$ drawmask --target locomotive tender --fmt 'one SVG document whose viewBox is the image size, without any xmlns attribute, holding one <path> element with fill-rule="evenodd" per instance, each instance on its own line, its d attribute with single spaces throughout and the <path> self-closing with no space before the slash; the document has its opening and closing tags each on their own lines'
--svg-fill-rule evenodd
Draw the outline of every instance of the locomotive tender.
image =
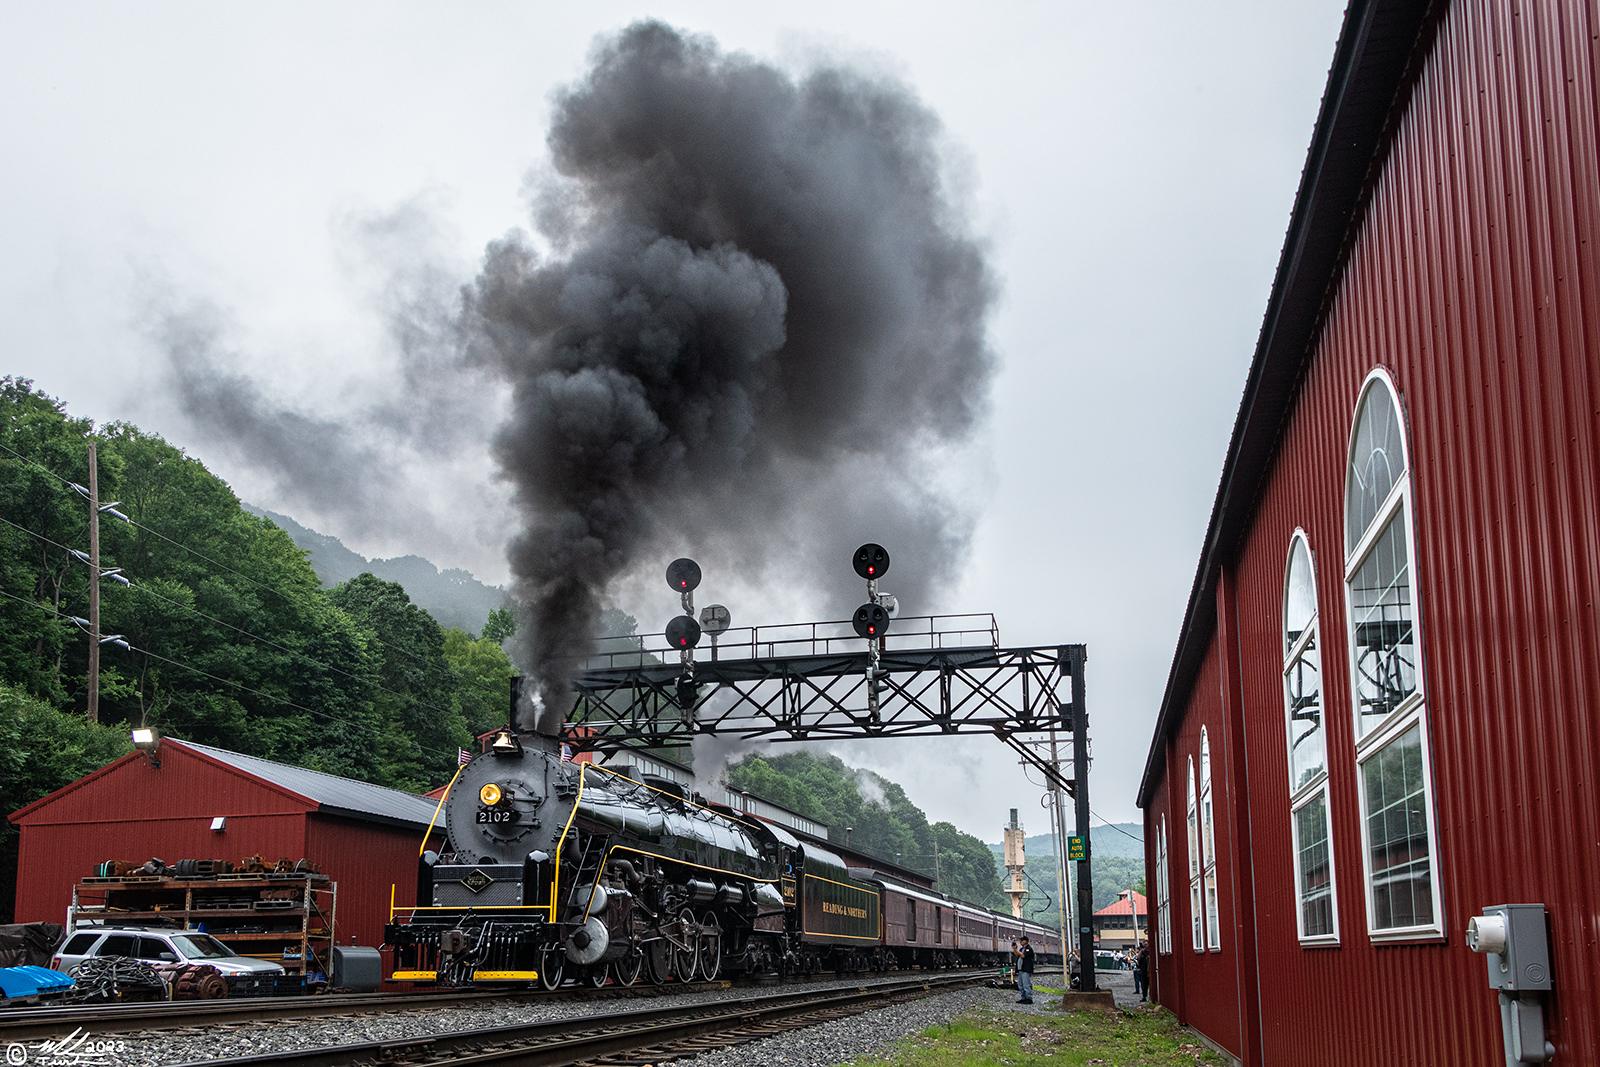
<svg viewBox="0 0 1600 1067">
<path fill-rule="evenodd" d="M 1054 930 L 914 887 L 867 868 L 853 868 L 832 851 L 746 813 L 706 800 L 663 778 L 561 759 L 559 739 L 506 728 L 460 772 L 443 805 L 450 852 L 421 856 L 416 907 L 392 913 L 384 938 L 395 957 L 392 979 L 454 985 L 537 982 L 552 990 L 572 976 L 585 983 L 715 979 L 726 973 L 802 973 L 1001 963 L 1015 938 L 1028 934 L 1042 962 L 1061 961 L 1060 935 Z"/>
</svg>

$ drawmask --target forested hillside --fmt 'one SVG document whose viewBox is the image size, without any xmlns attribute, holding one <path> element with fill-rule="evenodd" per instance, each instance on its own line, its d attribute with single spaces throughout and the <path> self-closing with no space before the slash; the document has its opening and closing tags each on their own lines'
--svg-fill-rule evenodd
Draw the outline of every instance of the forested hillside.
<svg viewBox="0 0 1600 1067">
<path fill-rule="evenodd" d="M 193 457 L 128 423 L 94 427 L 24 381 L 0 377 L 0 811 L 10 812 L 126 751 L 129 726 L 156 726 L 163 734 L 405 789 L 422 791 L 448 779 L 474 733 L 506 722 L 512 669 L 499 643 L 512 627 L 508 612 L 484 621 L 486 636 L 446 629 L 410 600 L 402 585 L 362 573 L 325 591 L 301 549 L 273 522 L 246 512 L 229 488 Z M 90 435 L 97 445 L 100 499 L 132 521 L 101 515 L 102 634 L 119 638 L 102 646 L 99 726 L 86 724 L 87 637 L 78 620 L 88 613 L 88 518 L 88 502 L 73 486 L 87 486 Z M 0 868 L 15 855 L 14 831 L 0 821 Z M 12 880 L 0 869 L 0 885 L 8 898 Z M 0 898 L 0 920 L 10 911 Z"/>
<path fill-rule="evenodd" d="M 994 907 L 1007 907 L 989 850 L 983 842 L 945 822 L 929 824 L 923 812 L 908 799 L 902 787 L 869 771 L 849 767 L 835 756 L 799 751 L 775 755 L 752 755 L 729 767 L 725 775 L 729 786 L 750 792 L 829 825 L 832 839 L 843 843 L 845 826 L 851 828 L 851 847 L 938 877 L 939 889 L 959 898 Z"/>
<path fill-rule="evenodd" d="M 311 530 L 288 516 L 244 504 L 244 510 L 268 519 L 288 533 L 297 546 L 309 553 L 309 562 L 325 588 L 367 573 L 402 585 L 413 600 L 444 626 L 471 633 L 480 629 L 489 613 L 505 605 L 506 590 L 480 582 L 469 572 L 459 569 L 441 570 L 428 560 L 413 554 L 389 559 L 367 558 L 346 547 L 338 538 Z"/>
</svg>

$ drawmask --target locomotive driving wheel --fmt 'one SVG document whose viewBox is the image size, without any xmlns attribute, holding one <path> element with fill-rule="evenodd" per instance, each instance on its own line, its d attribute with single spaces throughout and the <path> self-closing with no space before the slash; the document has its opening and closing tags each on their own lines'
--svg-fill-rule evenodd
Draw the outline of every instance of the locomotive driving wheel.
<svg viewBox="0 0 1600 1067">
<path fill-rule="evenodd" d="M 564 977 L 565 953 L 564 947 L 559 943 L 546 946 L 541 954 L 539 970 L 539 981 L 545 990 L 555 990 L 561 985 Z"/>
<path fill-rule="evenodd" d="M 700 941 L 698 936 L 698 925 L 691 909 L 685 908 L 679 913 L 677 935 L 688 948 L 673 946 L 673 972 L 680 982 L 687 983 L 694 980 L 699 969 Z"/>
<path fill-rule="evenodd" d="M 701 974 L 706 981 L 714 981 L 718 978 L 721 968 L 722 938 L 719 924 L 713 912 L 708 909 L 704 914 L 702 924 L 703 931 L 698 938 Z"/>
<path fill-rule="evenodd" d="M 598 963 L 590 966 L 579 978 L 580 985 L 596 989 L 603 988 L 608 982 L 608 964 Z"/>
<path fill-rule="evenodd" d="M 647 942 L 643 953 L 645 969 L 652 984 L 663 985 L 671 975 L 673 964 L 673 946 L 661 936 Z"/>
<path fill-rule="evenodd" d="M 612 963 L 613 975 L 618 984 L 625 987 L 632 986 L 637 983 L 645 966 L 645 956 L 642 950 L 636 947 L 630 949 L 626 956 Z"/>
</svg>

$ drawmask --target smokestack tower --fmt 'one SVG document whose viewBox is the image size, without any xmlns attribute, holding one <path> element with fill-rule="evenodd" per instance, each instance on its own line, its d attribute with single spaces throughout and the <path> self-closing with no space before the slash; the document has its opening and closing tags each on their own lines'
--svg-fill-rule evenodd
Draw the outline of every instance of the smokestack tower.
<svg viewBox="0 0 1600 1067">
<path fill-rule="evenodd" d="M 1010 876 L 1010 883 L 1005 892 L 1010 896 L 1014 917 L 1022 918 L 1022 901 L 1027 892 L 1024 882 L 1025 856 L 1025 835 L 1018 819 L 1018 809 L 1010 809 L 1010 825 L 1004 828 L 1004 864 Z"/>
</svg>

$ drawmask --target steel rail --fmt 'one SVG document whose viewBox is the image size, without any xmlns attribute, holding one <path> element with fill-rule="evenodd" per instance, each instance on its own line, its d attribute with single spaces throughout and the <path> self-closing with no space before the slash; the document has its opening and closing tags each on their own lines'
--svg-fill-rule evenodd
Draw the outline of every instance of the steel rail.
<svg viewBox="0 0 1600 1067">
<path fill-rule="evenodd" d="M 577 987 L 553 991 L 504 988 L 489 989 L 427 990 L 378 993 L 246 998 L 192 1001 L 164 1001 L 15 1008 L 0 1012 L 0 1043 L 55 1037 L 81 1026 L 90 1035 L 292 1018 L 312 1018 L 357 1012 L 398 1011 L 454 1006 L 470 1007 L 497 1000 L 538 1001 L 580 999 L 619 999 L 731 988 L 731 980 L 664 985 L 611 986 L 600 989 Z"/>
<path fill-rule="evenodd" d="M 195 1061 L 177 1067 L 378 1067 L 400 1063 L 421 1065 L 437 1061 L 459 1067 L 515 1062 L 520 1067 L 564 1067 L 641 1049 L 659 1050 L 670 1060 L 670 1046 L 718 1036 L 723 1044 L 753 1039 L 905 999 L 919 997 L 983 980 L 999 972 L 983 971 L 884 981 L 831 990 L 812 990 L 691 1006 L 679 1005 L 598 1016 L 590 1015 L 540 1022 L 294 1051 L 279 1051 L 253 1056 Z"/>
<path fill-rule="evenodd" d="M 784 982 L 804 983 L 833 980 L 832 974 L 778 979 L 774 976 L 735 977 L 703 982 L 595 987 L 571 986 L 558 990 L 502 988 L 486 989 L 429 989 L 380 993 L 328 994 L 313 996 L 235 998 L 220 1000 L 135 1002 L 62 1006 L 14 1007 L 0 1013 L 0 1044 L 60 1036 L 79 1027 L 91 1035 L 283 1019 L 331 1016 L 355 1012 L 398 1011 L 455 1006 L 469 1007 L 500 1000 L 534 1002 L 643 998 L 730 989 L 737 986 L 762 987 Z"/>
</svg>

